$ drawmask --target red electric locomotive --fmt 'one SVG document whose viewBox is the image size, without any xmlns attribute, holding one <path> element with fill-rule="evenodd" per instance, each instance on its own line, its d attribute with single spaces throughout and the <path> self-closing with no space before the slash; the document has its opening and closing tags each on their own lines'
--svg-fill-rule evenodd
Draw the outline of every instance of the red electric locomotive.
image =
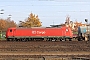
<svg viewBox="0 0 90 60">
<path fill-rule="evenodd" d="M 48 27 L 43 28 L 39 27 L 35 27 L 33 28 L 9 28 L 6 33 L 7 42 L 8 41 L 12 41 L 10 40 L 14 41 L 12 40 L 19 41 L 27 41 L 38 40 L 49 41 L 53 41 L 62 40 L 60 41 L 64 40 L 69 39 L 70 41 L 73 36 L 71 29 L 68 27 L 59 27 L 61 28 L 57 27 L 58 28 L 54 27 L 50 27 L 46 28 Z"/>
</svg>

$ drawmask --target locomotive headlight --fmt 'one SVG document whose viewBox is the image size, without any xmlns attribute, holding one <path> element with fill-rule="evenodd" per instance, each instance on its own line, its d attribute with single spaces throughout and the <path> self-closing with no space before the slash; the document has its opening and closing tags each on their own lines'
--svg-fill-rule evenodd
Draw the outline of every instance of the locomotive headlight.
<svg viewBox="0 0 90 60">
<path fill-rule="evenodd" d="M 68 29 L 65 30 L 68 32 Z"/>
</svg>

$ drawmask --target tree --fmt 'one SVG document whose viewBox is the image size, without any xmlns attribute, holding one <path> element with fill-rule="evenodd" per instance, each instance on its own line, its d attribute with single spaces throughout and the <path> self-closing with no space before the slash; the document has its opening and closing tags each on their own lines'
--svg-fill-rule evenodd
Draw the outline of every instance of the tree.
<svg viewBox="0 0 90 60">
<path fill-rule="evenodd" d="M 15 22 L 12 20 L 11 21 L 9 17 L 8 19 L 0 19 L 0 38 L 2 38 L 3 34 L 8 28 L 12 27 L 16 27 L 17 26 Z M 4 33 L 4 35 L 5 35 L 5 34 Z"/>
<path fill-rule="evenodd" d="M 8 18 L 4 21 L 6 21 L 6 29 L 12 27 L 16 27 L 17 25 L 14 21 L 9 18 Z"/>
<path fill-rule="evenodd" d="M 4 19 L 0 19 L 0 31 L 1 31 L 6 28 L 6 21 Z"/>
<path fill-rule="evenodd" d="M 21 24 L 20 22 L 21 26 L 26 27 L 38 27 L 42 26 L 40 21 L 37 14 L 37 16 L 34 15 L 36 14 L 31 13 L 27 19 L 26 18 L 25 22 L 22 22 L 21 20 Z"/>
<path fill-rule="evenodd" d="M 2 19 L 0 19 L 0 38 L 2 38 L 2 33 L 3 29 L 7 28 L 6 27 L 6 21 Z"/>
<path fill-rule="evenodd" d="M 9 28 L 12 27 L 16 27 L 17 25 L 14 21 L 9 19 L 9 18 L 5 19 L 0 19 L 0 31 L 5 31 Z"/>
</svg>

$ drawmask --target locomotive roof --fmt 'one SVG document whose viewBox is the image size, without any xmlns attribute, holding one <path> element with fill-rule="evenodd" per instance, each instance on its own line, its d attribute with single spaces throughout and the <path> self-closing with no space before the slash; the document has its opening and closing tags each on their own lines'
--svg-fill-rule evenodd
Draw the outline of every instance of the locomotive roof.
<svg viewBox="0 0 90 60">
<path fill-rule="evenodd" d="M 25 27 L 15 27 L 17 28 L 13 27 L 15 28 L 8 28 L 11 29 L 41 29 L 52 28 L 52 29 L 57 28 L 63 28 L 61 27 L 33 27 L 29 28 Z M 64 25 L 64 27 L 65 27 L 65 26 Z"/>
<path fill-rule="evenodd" d="M 59 27 L 35 27 L 27 28 L 23 27 L 25 28 L 15 28 L 18 29 L 34 29 L 41 28 L 39 29 L 50 28 L 61 28 Z"/>
</svg>

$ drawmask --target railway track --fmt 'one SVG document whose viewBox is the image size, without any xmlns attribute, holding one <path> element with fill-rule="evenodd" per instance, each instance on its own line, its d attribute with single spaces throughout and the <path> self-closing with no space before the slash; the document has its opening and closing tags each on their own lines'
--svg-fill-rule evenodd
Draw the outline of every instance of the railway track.
<svg viewBox="0 0 90 60">
<path fill-rule="evenodd" d="M 53 59 L 58 60 L 76 60 L 74 59 L 78 60 L 76 59 L 85 60 L 90 60 L 90 55 L 0 55 L 0 60 L 5 59 L 10 60 L 8 59 L 12 60 L 10 59 L 19 60 L 19 59 L 22 60 L 20 59 L 27 60 L 50 60 L 52 59 L 55 60 Z M 81 57 L 82 57 L 82 58 L 81 59 Z"/>
<path fill-rule="evenodd" d="M 15 57 L 19 56 L 17 57 L 21 56 L 23 59 L 23 56 L 29 56 L 30 57 L 31 56 L 38 56 L 42 57 L 45 56 L 43 57 L 48 56 L 53 56 L 66 57 L 64 56 L 71 57 L 69 56 L 74 57 L 85 57 L 89 58 L 90 56 L 90 41 L 87 42 L 83 41 L 69 41 L 55 42 L 45 42 L 41 41 L 37 42 L 37 41 L 32 42 L 34 41 L 28 42 L 15 42 L 9 41 L 11 42 L 4 41 L 0 41 L 0 58 L 7 57 L 5 58 L 9 57 L 13 57 L 17 56 Z M 29 57 L 27 57 L 25 57 L 27 58 Z"/>
<path fill-rule="evenodd" d="M 23 57 L 32 58 L 38 58 L 50 56 L 55 57 L 55 56 L 58 57 L 88 57 L 86 58 L 90 57 L 90 55 L 0 55 L 0 58 L 9 57 L 21 57 L 25 58 Z"/>
<path fill-rule="evenodd" d="M 22 51 L 23 52 L 28 51 L 26 52 L 30 51 L 28 52 L 33 51 L 46 51 L 44 50 L 49 51 L 68 51 L 66 52 L 73 51 L 85 51 L 90 52 L 90 42 L 86 43 L 88 42 L 0 42 L 0 52 L 4 51 L 2 52 L 8 51 L 12 52 L 17 51 Z"/>
</svg>

